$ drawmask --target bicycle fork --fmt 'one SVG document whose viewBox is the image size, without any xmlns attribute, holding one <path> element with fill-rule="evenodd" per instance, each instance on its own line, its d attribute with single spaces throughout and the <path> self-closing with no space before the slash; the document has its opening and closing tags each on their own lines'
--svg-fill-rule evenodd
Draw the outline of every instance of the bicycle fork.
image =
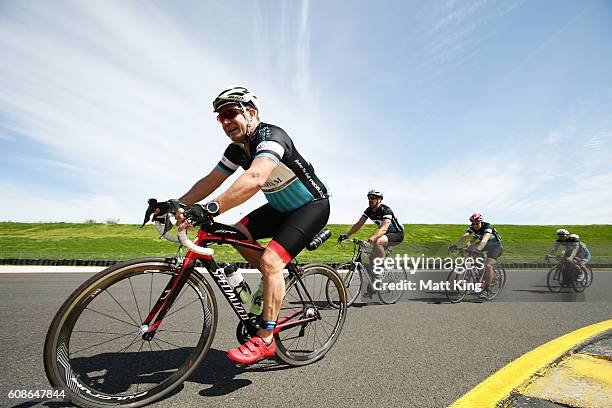
<svg viewBox="0 0 612 408">
<path fill-rule="evenodd" d="M 175 276 L 170 279 L 154 306 L 139 328 L 143 340 L 150 341 L 153 339 L 162 321 L 178 296 L 181 290 L 189 278 L 194 269 L 195 263 L 194 259 L 186 258 L 182 265 L 180 272 Z"/>
</svg>

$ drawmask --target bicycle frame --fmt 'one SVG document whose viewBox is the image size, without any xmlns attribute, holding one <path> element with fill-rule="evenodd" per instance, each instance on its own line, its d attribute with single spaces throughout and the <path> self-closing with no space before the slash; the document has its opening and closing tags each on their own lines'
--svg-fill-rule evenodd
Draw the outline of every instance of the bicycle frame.
<svg viewBox="0 0 612 408">
<path fill-rule="evenodd" d="M 564 282 L 566 272 L 570 274 L 571 268 L 575 268 L 575 265 L 568 261 L 564 256 L 560 255 L 555 255 L 554 258 L 547 256 L 545 257 L 550 267 L 557 267 L 557 271 L 554 275 L 554 279 L 562 283 Z M 551 258 L 553 259 L 551 262 Z"/>
<path fill-rule="evenodd" d="M 192 251 L 187 251 L 179 272 L 171 278 L 155 304 L 141 326 L 141 331 L 145 340 L 152 339 L 168 311 L 178 296 L 190 275 L 194 271 L 197 260 L 201 262 L 236 314 L 238 318 L 245 326 L 253 331 L 257 328 L 236 294 L 233 288 L 226 279 L 223 269 L 219 266 L 211 255 L 202 255 Z M 200 228 L 197 235 L 196 245 L 203 247 L 213 243 L 218 244 L 228 244 L 235 247 L 243 247 L 262 252 L 266 249 L 259 245 L 237 239 L 211 234 Z M 313 317 L 304 317 L 295 321 L 290 321 L 304 311 L 297 311 L 279 318 L 274 333 L 320 319 L 320 315 L 318 311 Z M 309 302 L 313 302 L 300 277 L 300 267 L 294 263 L 288 263 L 287 267 L 290 277 L 295 277 L 298 281 Z M 301 291 L 297 288 L 300 299 L 304 300 Z"/>
</svg>

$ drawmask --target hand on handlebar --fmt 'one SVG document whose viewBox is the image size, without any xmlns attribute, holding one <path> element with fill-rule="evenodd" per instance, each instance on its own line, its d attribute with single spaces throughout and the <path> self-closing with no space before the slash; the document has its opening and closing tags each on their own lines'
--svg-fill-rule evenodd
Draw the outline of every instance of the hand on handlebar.
<svg viewBox="0 0 612 408">
<path fill-rule="evenodd" d="M 180 209 L 176 212 L 176 216 L 177 222 L 181 223 L 181 227 L 187 227 L 186 223 L 191 226 L 200 226 L 213 223 L 213 215 L 209 212 L 205 206 L 199 204 L 195 204 L 184 209 Z"/>
<path fill-rule="evenodd" d="M 337 243 L 342 243 L 344 241 L 349 239 L 348 235 L 346 234 L 340 234 L 337 240 Z"/>
</svg>

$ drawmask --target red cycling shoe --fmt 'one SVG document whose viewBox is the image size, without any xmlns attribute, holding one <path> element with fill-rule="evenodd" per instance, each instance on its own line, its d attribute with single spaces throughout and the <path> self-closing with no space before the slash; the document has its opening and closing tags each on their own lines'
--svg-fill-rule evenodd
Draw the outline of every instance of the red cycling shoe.
<svg viewBox="0 0 612 408">
<path fill-rule="evenodd" d="M 276 350 L 275 340 L 273 339 L 269 345 L 266 345 L 264 340 L 257 336 L 254 336 L 237 348 L 229 349 L 227 353 L 228 358 L 237 363 L 242 364 L 252 364 L 260 360 L 274 355 Z"/>
</svg>

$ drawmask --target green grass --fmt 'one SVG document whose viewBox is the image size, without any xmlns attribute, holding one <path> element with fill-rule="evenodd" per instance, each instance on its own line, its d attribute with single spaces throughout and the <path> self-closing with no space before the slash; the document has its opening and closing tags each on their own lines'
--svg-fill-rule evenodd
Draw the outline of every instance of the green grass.
<svg viewBox="0 0 612 408">
<path fill-rule="evenodd" d="M 144 256 L 166 256 L 175 254 L 177 246 L 159 238 L 153 226 L 149 225 L 142 229 L 135 225 L 77 224 L 65 223 L 21 223 L 1 222 L 0 227 L 0 258 L 96 259 L 127 259 Z M 582 240 L 587 243 L 593 255 L 593 262 L 612 262 L 612 225 L 540 226 L 506 225 L 495 225 L 502 237 L 504 245 L 503 260 L 507 262 L 540 262 L 544 254 L 550 251 L 555 239 L 554 231 L 561 226 L 580 235 Z M 430 224 L 406 224 L 406 241 L 393 251 L 412 255 L 445 256 L 447 246 L 462 235 L 468 225 Z M 336 243 L 337 236 L 349 229 L 350 225 L 329 225 L 333 237 L 314 252 L 305 251 L 297 258 L 302 262 L 340 262 L 349 259 L 352 253 L 349 246 L 343 251 Z M 216 259 L 228 261 L 242 260 L 232 247 L 215 245 Z M 354 237 L 366 239 L 375 231 L 375 225 L 368 224 Z"/>
</svg>

